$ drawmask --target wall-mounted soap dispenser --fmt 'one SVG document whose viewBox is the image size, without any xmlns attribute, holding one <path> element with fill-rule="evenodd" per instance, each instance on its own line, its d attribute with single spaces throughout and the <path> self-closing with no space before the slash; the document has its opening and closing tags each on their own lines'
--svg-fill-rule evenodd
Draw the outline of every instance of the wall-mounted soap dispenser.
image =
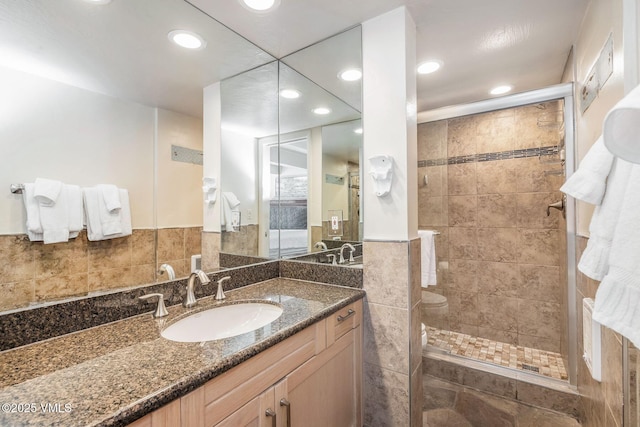
<svg viewBox="0 0 640 427">
<path fill-rule="evenodd" d="M 375 193 L 378 197 L 382 197 L 390 193 L 393 174 L 393 158 L 385 155 L 370 157 L 369 160 L 371 167 L 369 173 L 373 180 Z"/>
</svg>

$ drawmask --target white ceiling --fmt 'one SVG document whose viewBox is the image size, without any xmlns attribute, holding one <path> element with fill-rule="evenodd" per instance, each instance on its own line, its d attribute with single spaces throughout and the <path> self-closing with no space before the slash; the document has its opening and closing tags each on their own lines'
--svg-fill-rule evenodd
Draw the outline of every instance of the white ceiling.
<svg viewBox="0 0 640 427">
<path fill-rule="evenodd" d="M 417 29 L 417 62 L 434 57 L 444 62 L 441 71 L 430 75 L 418 76 L 418 111 L 487 99 L 489 89 L 498 84 L 514 85 L 514 92 L 521 92 L 559 83 L 572 44 L 577 38 L 580 24 L 589 0 L 351 0 L 281 0 L 280 6 L 272 12 L 259 14 L 253 13 L 240 5 L 238 0 L 188 0 L 192 3 L 276 57 L 281 57 L 404 4 L 414 19 Z"/>
</svg>

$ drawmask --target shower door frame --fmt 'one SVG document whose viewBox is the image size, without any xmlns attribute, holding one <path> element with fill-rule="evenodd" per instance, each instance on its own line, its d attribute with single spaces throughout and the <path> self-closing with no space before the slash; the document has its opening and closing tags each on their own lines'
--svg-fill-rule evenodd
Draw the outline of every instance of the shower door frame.
<svg viewBox="0 0 640 427">
<path fill-rule="evenodd" d="M 574 83 L 565 83 L 544 88 L 472 103 L 445 107 L 419 113 L 417 123 L 423 123 L 482 113 L 560 99 L 564 99 L 565 147 L 565 178 L 569 178 L 575 170 L 576 163 Z M 577 322 L 576 289 L 576 221 L 575 200 L 569 196 L 565 207 L 566 213 L 567 301 L 567 335 L 568 363 L 567 370 L 569 385 L 577 386 Z"/>
</svg>

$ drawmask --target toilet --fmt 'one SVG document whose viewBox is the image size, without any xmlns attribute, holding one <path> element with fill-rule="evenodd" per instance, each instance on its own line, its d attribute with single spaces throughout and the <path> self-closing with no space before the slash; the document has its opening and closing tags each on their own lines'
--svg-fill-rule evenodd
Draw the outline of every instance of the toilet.
<svg viewBox="0 0 640 427">
<path fill-rule="evenodd" d="M 426 327 L 427 325 L 438 329 L 447 329 L 449 309 L 447 299 L 445 296 L 432 292 L 427 291 L 426 288 L 422 288 L 422 303 L 421 312 L 422 334 L 422 345 L 425 346 L 427 342 L 427 334 Z"/>
</svg>

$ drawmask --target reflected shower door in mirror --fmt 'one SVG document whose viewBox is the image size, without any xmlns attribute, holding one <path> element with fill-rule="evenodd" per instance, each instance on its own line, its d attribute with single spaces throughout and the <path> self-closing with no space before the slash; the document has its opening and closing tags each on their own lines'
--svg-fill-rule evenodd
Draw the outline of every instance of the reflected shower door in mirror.
<svg viewBox="0 0 640 427">
<path fill-rule="evenodd" d="M 0 188 L 6 200 L 0 204 L 0 265 L 5 266 L 0 282 L 0 311 L 97 292 L 167 280 L 167 274 L 158 274 L 160 264 L 169 263 L 179 278 L 189 274 L 191 255 L 200 254 L 200 231 L 203 223 L 202 208 L 202 142 L 203 87 L 274 60 L 271 56 L 183 0 L 126 0 L 102 5 L 70 0 L 43 0 L 17 1 L 0 0 L 0 103 L 2 155 L 0 159 Z M 68 242 L 51 244 L 30 241 L 26 235 L 26 214 L 21 195 L 9 194 L 9 185 L 34 182 L 39 176 L 85 187 L 110 183 L 128 190 L 131 212 L 132 236 L 90 242 L 84 232 Z M 200 50 L 186 50 L 173 43 L 167 35 L 178 28 L 195 32 L 207 42 Z"/>
<path fill-rule="evenodd" d="M 349 196 L 350 190 L 341 191 L 345 198 L 339 208 L 344 212 L 344 221 L 362 223 L 361 210 L 348 208 L 349 204 L 359 204 L 357 154 L 345 160 L 342 145 L 351 144 L 342 133 L 354 131 L 360 118 L 361 92 L 361 30 L 357 27 L 295 53 L 283 59 L 230 78 L 221 83 L 222 138 L 221 157 L 221 193 L 232 192 L 233 207 L 229 205 L 230 214 L 222 217 L 221 260 L 239 261 L 242 256 L 250 263 L 266 258 L 289 257 L 310 252 L 314 242 L 323 239 L 325 175 L 323 169 L 325 144 L 341 167 L 332 172 L 341 174 L 345 187 L 357 192 Z M 349 226 L 347 235 L 331 236 L 343 239 L 358 240 L 360 227 Z M 356 70 L 356 76 L 346 80 L 340 77 L 342 71 Z M 240 218 L 239 228 L 228 225 L 227 217 Z"/>
</svg>

